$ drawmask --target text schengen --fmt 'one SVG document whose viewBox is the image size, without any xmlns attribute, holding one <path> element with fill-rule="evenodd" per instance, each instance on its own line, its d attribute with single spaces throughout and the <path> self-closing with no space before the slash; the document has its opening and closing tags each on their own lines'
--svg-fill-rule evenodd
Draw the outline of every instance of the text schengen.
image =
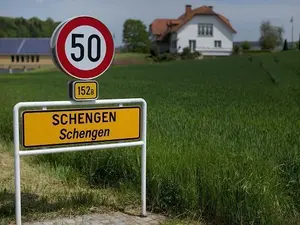
<svg viewBox="0 0 300 225">
<path fill-rule="evenodd" d="M 64 125 L 69 126 L 67 125 L 90 124 L 99 124 L 99 128 L 95 129 L 85 129 L 71 128 L 73 129 L 63 128 L 61 129 L 59 139 L 63 140 L 68 139 L 89 139 L 93 141 L 101 137 L 109 137 L 111 133 L 111 129 L 107 128 L 100 128 L 105 126 L 105 124 L 110 123 L 115 123 L 117 120 L 117 112 L 115 111 L 108 112 L 107 110 L 102 112 L 78 112 L 70 113 L 54 114 L 52 117 L 53 120 L 52 123 L 55 126 Z"/>
<path fill-rule="evenodd" d="M 64 144 L 87 143 L 93 142 L 131 140 L 140 138 L 140 117 L 141 115 L 139 107 L 118 107 L 114 108 L 70 109 L 54 110 L 32 111 L 26 111 L 22 113 L 23 121 L 23 147 L 50 146 Z"/>
</svg>

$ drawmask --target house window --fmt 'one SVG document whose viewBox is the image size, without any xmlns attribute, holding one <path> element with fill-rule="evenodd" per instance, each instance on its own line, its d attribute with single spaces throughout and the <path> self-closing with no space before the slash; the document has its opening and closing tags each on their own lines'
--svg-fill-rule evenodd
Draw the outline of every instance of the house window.
<svg viewBox="0 0 300 225">
<path fill-rule="evenodd" d="M 31 56 L 31 62 L 34 62 L 34 56 Z"/>
<path fill-rule="evenodd" d="M 24 56 L 21 56 L 21 62 L 24 62 Z"/>
<path fill-rule="evenodd" d="M 36 62 L 39 62 L 39 56 L 37 54 L 36 58 Z"/>
<path fill-rule="evenodd" d="M 189 47 L 191 51 L 191 52 L 195 52 L 196 50 L 196 40 L 189 40 Z"/>
<path fill-rule="evenodd" d="M 14 62 L 15 60 L 14 56 L 12 54 L 11 58 L 11 62 Z"/>
<path fill-rule="evenodd" d="M 17 54 L 16 59 L 16 61 L 19 62 L 19 56 Z"/>
<path fill-rule="evenodd" d="M 171 43 L 171 48 L 176 49 L 177 49 L 177 41 L 175 40 L 174 39 Z"/>
<path fill-rule="evenodd" d="M 30 56 L 27 56 L 26 59 L 27 62 L 29 62 L 30 58 Z"/>
<path fill-rule="evenodd" d="M 213 24 L 207 24 L 201 23 L 199 24 L 198 25 L 198 35 L 201 36 L 213 36 Z"/>
<path fill-rule="evenodd" d="M 221 48 L 222 46 L 222 42 L 220 40 L 216 40 L 215 42 L 214 40 L 214 44 L 215 48 Z"/>
</svg>

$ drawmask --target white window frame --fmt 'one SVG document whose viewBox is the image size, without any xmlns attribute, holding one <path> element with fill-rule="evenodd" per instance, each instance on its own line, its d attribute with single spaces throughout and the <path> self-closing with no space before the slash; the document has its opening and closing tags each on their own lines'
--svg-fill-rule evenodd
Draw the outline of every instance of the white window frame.
<svg viewBox="0 0 300 225">
<path fill-rule="evenodd" d="M 196 50 L 197 45 L 197 41 L 194 39 L 192 40 L 191 38 L 189 41 L 189 47 L 191 51 L 191 52 L 195 52 Z M 190 43 L 194 43 L 194 44 L 193 48 L 191 48 L 191 44 L 192 46 L 193 44 Z"/>
<path fill-rule="evenodd" d="M 211 23 L 199 23 L 198 26 L 198 36 L 207 37 L 213 37 L 213 24 Z"/>
<path fill-rule="evenodd" d="M 214 43 L 214 47 L 217 48 L 222 48 L 222 41 L 220 40 L 215 40 Z"/>
</svg>

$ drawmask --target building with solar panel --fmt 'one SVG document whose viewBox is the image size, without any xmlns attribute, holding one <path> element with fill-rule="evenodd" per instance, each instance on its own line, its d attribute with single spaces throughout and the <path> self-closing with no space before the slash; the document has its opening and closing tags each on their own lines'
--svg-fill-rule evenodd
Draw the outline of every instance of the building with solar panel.
<svg viewBox="0 0 300 225">
<path fill-rule="evenodd" d="M 9 68 L 18 69 L 29 69 L 38 68 L 46 66 L 54 66 L 52 59 L 50 45 L 50 38 L 0 38 L 0 68 L 5 69 L 11 69 Z"/>
</svg>

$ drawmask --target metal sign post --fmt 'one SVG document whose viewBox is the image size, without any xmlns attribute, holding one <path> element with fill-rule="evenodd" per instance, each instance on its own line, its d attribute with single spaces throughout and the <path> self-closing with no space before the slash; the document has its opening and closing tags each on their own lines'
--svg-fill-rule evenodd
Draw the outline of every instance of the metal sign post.
<svg viewBox="0 0 300 225">
<path fill-rule="evenodd" d="M 106 149 L 137 146 L 142 146 L 141 159 L 141 215 L 146 217 L 146 140 L 147 114 L 147 102 L 141 98 L 115 99 L 105 99 L 99 100 L 98 83 L 94 79 L 102 75 L 111 65 L 115 50 L 112 35 L 106 26 L 100 21 L 93 17 L 87 16 L 81 16 L 68 19 L 57 26 L 53 33 L 49 44 L 52 50 L 52 58 L 56 66 L 69 76 L 81 81 L 69 81 L 68 88 L 70 101 L 19 102 L 13 108 L 13 121 L 15 172 L 15 202 L 16 224 L 21 225 L 21 208 L 20 157 L 25 156 L 56 153 Z M 50 109 L 47 107 L 80 106 L 90 105 L 94 108 Z M 124 104 L 142 104 L 141 108 L 137 106 L 124 106 Z M 41 110 L 28 110 L 22 111 L 23 108 L 37 108 Z M 117 107 L 98 107 L 111 104 Z M 85 144 L 81 146 L 69 146 L 72 144 Z M 22 121 L 20 130 L 20 112 Z M 118 143 L 102 143 L 111 141 Z M 23 150 L 19 149 L 22 142 Z"/>
<path fill-rule="evenodd" d="M 97 100 L 93 103 L 89 102 L 56 101 L 34 102 L 21 102 L 15 105 L 13 112 L 13 121 L 14 143 L 15 174 L 15 196 L 16 206 L 15 210 L 16 214 L 16 224 L 21 225 L 21 196 L 20 173 L 20 157 L 25 156 L 45 154 L 68 152 L 84 151 L 89 150 L 96 150 L 116 148 L 139 146 L 142 146 L 141 159 L 141 215 L 146 217 L 146 147 L 147 118 L 147 104 L 145 100 L 140 98 L 134 98 L 132 99 L 113 99 Z M 101 105 L 114 104 L 118 105 L 123 104 L 137 104 L 142 103 L 141 121 L 141 125 L 140 140 L 117 143 L 99 144 L 93 145 L 73 146 L 54 148 L 44 148 L 24 150 L 20 150 L 19 120 L 20 116 L 20 109 L 27 107 L 42 107 L 65 106 L 88 105 L 100 106 Z M 25 129 L 23 135 L 26 139 L 27 134 Z M 40 127 L 37 123 L 36 128 Z"/>
</svg>

